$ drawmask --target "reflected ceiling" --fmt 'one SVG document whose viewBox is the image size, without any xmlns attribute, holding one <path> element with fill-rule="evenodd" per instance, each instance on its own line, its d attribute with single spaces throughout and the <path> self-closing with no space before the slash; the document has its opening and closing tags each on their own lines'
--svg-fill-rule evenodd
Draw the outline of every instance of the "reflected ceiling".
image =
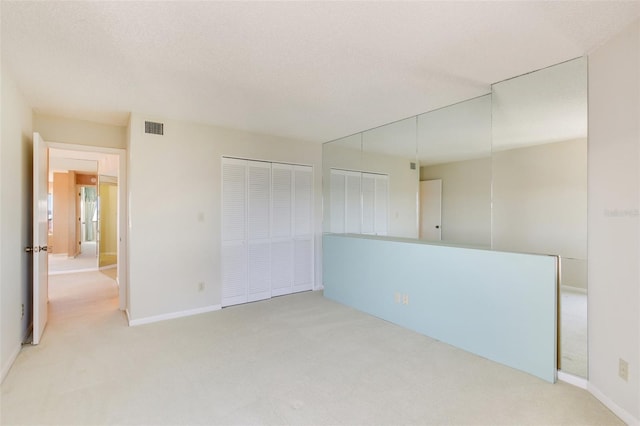
<svg viewBox="0 0 640 426">
<path fill-rule="evenodd" d="M 98 173 L 102 175 L 116 177 L 118 176 L 119 156 L 115 155 L 89 151 L 76 151 L 63 149 L 51 148 L 49 151 L 49 181 L 53 181 L 53 172 L 66 172 L 71 170 L 79 172 L 92 173 Z"/>
</svg>

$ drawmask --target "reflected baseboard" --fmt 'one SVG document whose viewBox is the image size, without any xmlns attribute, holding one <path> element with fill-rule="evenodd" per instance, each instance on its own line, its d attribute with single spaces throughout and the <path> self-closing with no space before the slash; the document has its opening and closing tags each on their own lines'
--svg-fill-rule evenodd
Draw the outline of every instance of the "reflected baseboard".
<svg viewBox="0 0 640 426">
<path fill-rule="evenodd" d="M 576 376 L 572 374 L 558 370 L 557 375 L 558 380 L 559 380 L 577 387 L 587 390 L 588 388 L 588 380 L 582 377 Z"/>
<path fill-rule="evenodd" d="M 561 292 L 562 291 L 567 291 L 576 293 L 587 294 L 587 289 L 579 287 L 570 286 L 566 285 L 560 285 Z"/>
</svg>

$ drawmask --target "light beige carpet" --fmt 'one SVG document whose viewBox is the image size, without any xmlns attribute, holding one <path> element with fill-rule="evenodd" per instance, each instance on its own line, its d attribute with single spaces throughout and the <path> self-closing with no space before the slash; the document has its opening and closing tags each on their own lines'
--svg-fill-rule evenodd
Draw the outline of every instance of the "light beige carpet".
<svg viewBox="0 0 640 426">
<path fill-rule="evenodd" d="M 49 254 L 48 259 L 49 273 L 53 275 L 73 272 L 94 270 L 98 269 L 98 262 L 96 242 L 84 242 L 82 245 L 81 252 L 78 256 L 71 258 L 64 254 Z"/>
<path fill-rule="evenodd" d="M 587 315 L 587 294 L 579 292 L 573 291 L 569 288 L 563 288 L 561 292 L 561 343 L 560 347 L 561 353 L 561 368 L 564 372 L 581 377 L 586 378 L 588 374 L 588 362 Z"/>
<path fill-rule="evenodd" d="M 52 278 L 50 323 L 39 347 L 25 347 L 2 386 L 2 425 L 29 424 L 87 425 L 106 424 L 183 425 L 278 424 L 301 425 L 438 424 L 469 425 L 525 424 L 612 425 L 623 424 L 590 394 L 567 384 L 550 384 L 333 302 L 311 292 L 228 308 L 207 314 L 129 328 L 122 313 L 117 310 L 117 292 L 113 280 L 98 272 Z"/>
</svg>

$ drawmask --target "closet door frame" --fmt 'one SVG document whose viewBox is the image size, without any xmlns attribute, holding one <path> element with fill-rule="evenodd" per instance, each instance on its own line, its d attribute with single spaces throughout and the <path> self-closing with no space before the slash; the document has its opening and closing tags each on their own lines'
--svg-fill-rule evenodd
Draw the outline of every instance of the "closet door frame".
<svg viewBox="0 0 640 426">
<path fill-rule="evenodd" d="M 235 158 L 222 156 L 222 175 L 221 266 L 222 307 L 260 300 L 301 291 L 313 290 L 315 282 L 315 271 L 314 244 L 315 238 L 314 215 L 314 166 Z M 228 217 L 226 201 L 237 196 L 243 201 L 242 216 L 245 223 L 242 238 L 226 239 L 228 224 L 235 221 L 234 216 Z M 244 191 L 242 196 L 226 194 L 225 165 L 239 165 L 244 167 Z M 262 198 L 260 189 L 254 195 L 255 185 L 265 185 L 264 178 L 254 181 L 252 168 L 268 170 L 268 184 L 263 190 L 269 194 Z M 296 183 L 297 172 L 308 172 L 304 185 L 309 191 L 296 195 L 296 190 L 300 190 Z M 240 286 L 243 290 L 241 294 L 237 291 L 230 295 L 225 294 L 225 289 L 237 290 Z M 264 224 L 260 223 L 265 214 L 269 232 L 264 232 Z M 228 279 L 241 281 L 243 283 L 228 286 Z M 296 199 L 301 196 L 305 197 L 303 205 L 298 206 Z M 274 179 L 278 171 L 288 171 L 288 178 L 281 174 Z M 296 216 L 301 208 L 307 221 Z M 267 200 L 268 209 L 263 204 L 266 196 Z M 285 185 L 277 188 L 278 182 Z M 263 206 L 254 205 L 254 201 Z"/>
<path fill-rule="evenodd" d="M 313 193 L 314 171 L 312 166 L 295 165 L 293 168 L 293 183 L 292 187 L 293 195 L 293 256 L 294 278 L 292 292 L 298 292 L 312 290 L 314 285 L 315 268 L 314 267 L 314 231 L 313 210 L 314 204 Z M 300 173 L 305 174 L 306 184 L 308 190 L 302 192 L 306 194 L 307 200 L 298 200 L 299 188 L 300 188 L 298 179 L 302 177 Z M 306 224 L 298 223 L 299 216 L 298 213 L 300 208 L 306 211 Z M 305 205 L 300 204 L 305 201 Z"/>
<path fill-rule="evenodd" d="M 248 270 L 247 245 L 247 182 L 248 172 L 247 161 L 233 158 L 222 158 L 221 199 L 221 262 L 221 303 L 222 307 L 248 302 L 247 288 Z M 242 193 L 242 206 L 234 215 L 228 216 L 227 209 L 230 205 L 231 194 L 227 192 L 232 182 L 228 181 L 226 171 L 228 166 L 239 166 L 244 168 L 243 191 L 236 191 L 236 196 Z M 242 221 L 242 232 L 233 229 L 236 221 Z M 242 214 L 240 220 L 236 215 Z"/>
</svg>

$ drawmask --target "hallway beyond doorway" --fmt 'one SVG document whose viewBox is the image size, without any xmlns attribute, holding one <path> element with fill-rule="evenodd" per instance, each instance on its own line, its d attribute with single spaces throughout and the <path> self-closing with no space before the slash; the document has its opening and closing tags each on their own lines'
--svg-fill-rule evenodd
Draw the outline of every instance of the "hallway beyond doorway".
<svg viewBox="0 0 640 426">
<path fill-rule="evenodd" d="M 86 241 L 82 243 L 81 254 L 72 259 L 65 254 L 49 254 L 48 258 L 49 270 L 49 275 L 66 274 L 66 273 L 79 272 L 94 271 L 98 269 L 98 263 L 96 241 Z"/>
<path fill-rule="evenodd" d="M 59 274 L 49 279 L 50 325 L 55 330 L 55 325 L 61 322 L 70 328 L 87 326 L 84 320 L 75 325 L 68 319 L 75 318 L 83 318 L 88 315 L 95 315 L 100 316 L 105 313 L 112 313 L 116 315 L 120 315 L 118 308 L 118 288 L 115 280 L 116 274 L 116 268 L 103 271 L 93 271 L 70 274 Z"/>
</svg>

